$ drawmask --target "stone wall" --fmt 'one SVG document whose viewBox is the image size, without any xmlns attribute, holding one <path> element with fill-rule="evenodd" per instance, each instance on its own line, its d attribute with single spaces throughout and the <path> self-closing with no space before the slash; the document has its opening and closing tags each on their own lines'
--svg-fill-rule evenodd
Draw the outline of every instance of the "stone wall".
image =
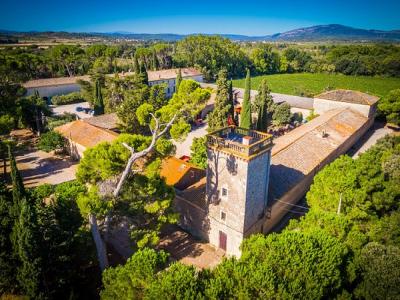
<svg viewBox="0 0 400 300">
<path fill-rule="evenodd" d="M 367 105 L 359 104 L 344 102 L 328 100 L 324 99 L 314 98 L 314 112 L 317 114 L 321 115 L 330 110 L 340 108 L 345 108 L 347 107 L 352 109 L 352 110 L 360 112 L 364 117 L 370 118 L 374 116 L 376 112 L 376 104 L 375 104 L 371 106 Z"/>
<path fill-rule="evenodd" d="M 68 84 L 64 85 L 57 85 L 41 87 L 33 88 L 27 88 L 27 92 L 26 95 L 28 96 L 33 95 L 36 89 L 38 91 L 40 96 L 43 97 L 51 97 L 57 95 L 63 95 L 71 93 L 80 91 L 80 87 L 79 84 Z"/>
</svg>

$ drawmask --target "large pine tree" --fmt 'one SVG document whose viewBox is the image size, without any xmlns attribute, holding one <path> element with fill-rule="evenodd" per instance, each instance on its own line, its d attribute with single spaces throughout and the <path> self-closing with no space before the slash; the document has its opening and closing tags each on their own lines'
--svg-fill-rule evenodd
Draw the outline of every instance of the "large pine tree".
<svg viewBox="0 0 400 300">
<path fill-rule="evenodd" d="M 227 79 L 227 70 L 221 70 L 218 75 L 217 86 L 217 93 L 215 101 L 214 110 L 210 114 L 208 118 L 208 122 L 209 130 L 212 131 L 228 126 L 228 119 L 231 112 L 232 106 L 232 102 L 230 102 L 229 91 L 229 87 Z"/>
<path fill-rule="evenodd" d="M 240 119 L 240 127 L 248 129 L 250 129 L 252 124 L 251 119 L 251 109 L 250 96 L 251 86 L 250 71 L 248 68 L 245 83 L 245 88 L 244 97 L 241 110 Z"/>
<path fill-rule="evenodd" d="M 256 103 L 258 107 L 258 114 L 256 128 L 260 131 L 266 132 L 271 122 L 271 120 L 273 109 L 273 101 L 271 93 L 269 88 L 265 79 L 263 79 L 259 87 L 259 92 L 256 98 Z"/>
</svg>

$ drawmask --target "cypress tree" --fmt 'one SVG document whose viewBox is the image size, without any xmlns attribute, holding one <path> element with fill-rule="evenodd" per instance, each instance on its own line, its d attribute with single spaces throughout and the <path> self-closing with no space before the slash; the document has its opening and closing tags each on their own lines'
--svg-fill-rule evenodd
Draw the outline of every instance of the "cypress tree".
<svg viewBox="0 0 400 300">
<path fill-rule="evenodd" d="M 142 83 L 148 85 L 148 76 L 146 68 L 143 63 L 140 68 L 140 72 L 142 79 Z"/>
<path fill-rule="evenodd" d="M 233 85 L 232 80 L 229 81 L 228 92 L 229 98 L 229 102 L 231 105 L 230 116 L 231 114 L 232 119 L 235 123 L 236 126 L 237 124 L 237 123 L 234 119 L 235 115 L 234 111 L 234 107 L 233 90 Z"/>
<path fill-rule="evenodd" d="M 155 72 L 157 70 L 158 66 L 158 61 L 157 57 L 156 52 L 157 51 L 153 50 L 152 55 L 152 68 Z"/>
<path fill-rule="evenodd" d="M 12 239 L 14 251 L 19 261 L 19 265 L 16 272 L 17 280 L 24 293 L 31 299 L 35 299 L 39 298 L 41 277 L 42 271 L 40 253 L 40 235 L 39 235 L 37 219 L 35 208 L 24 197 L 20 204 L 21 209 L 20 214 L 14 225 L 12 233 Z"/>
<path fill-rule="evenodd" d="M 16 286 L 16 278 L 15 274 L 16 264 L 13 254 L 12 244 L 10 238 L 14 222 L 11 208 L 13 203 L 12 198 L 12 194 L 2 182 L 0 182 L 0 295 L 8 293 L 13 293 Z"/>
<path fill-rule="evenodd" d="M 104 114 L 104 103 L 102 95 L 100 81 L 98 80 L 96 80 L 95 84 L 95 88 L 94 93 L 95 91 L 94 100 L 94 115 L 99 115 Z"/>
<path fill-rule="evenodd" d="M 141 69 L 140 66 L 140 65 L 136 56 L 134 56 L 134 70 L 135 74 L 140 74 Z"/>
<path fill-rule="evenodd" d="M 250 129 L 252 124 L 251 119 L 251 111 L 250 94 L 251 86 L 250 71 L 248 68 L 245 83 L 245 88 L 244 97 L 242 105 L 240 120 L 240 127 L 248 129 Z"/>
<path fill-rule="evenodd" d="M 258 113 L 257 122 L 256 126 L 257 130 L 266 132 L 271 122 L 271 119 L 273 103 L 272 94 L 271 96 L 270 90 L 265 79 L 263 79 L 260 85 L 259 89 L 259 93 L 256 98 L 256 101 L 259 107 L 258 108 Z"/>
<path fill-rule="evenodd" d="M 208 122 L 209 130 L 211 131 L 219 129 L 228 126 L 228 119 L 231 112 L 232 103 L 230 102 L 228 81 L 227 80 L 227 70 L 221 70 L 218 75 L 217 86 L 217 93 L 215 101 L 214 110 L 210 114 L 208 118 Z"/>
<path fill-rule="evenodd" d="M 25 191 L 22 178 L 17 167 L 16 161 L 14 156 L 11 150 L 11 146 L 9 144 L 8 147 L 8 153 L 11 173 L 12 187 L 13 208 L 12 208 L 14 216 L 18 216 L 20 207 L 20 203 L 26 194 Z"/>
<path fill-rule="evenodd" d="M 175 91 L 178 92 L 179 87 L 181 82 L 182 82 L 182 75 L 181 70 L 179 67 L 178 73 L 176 79 L 176 87 Z"/>
</svg>

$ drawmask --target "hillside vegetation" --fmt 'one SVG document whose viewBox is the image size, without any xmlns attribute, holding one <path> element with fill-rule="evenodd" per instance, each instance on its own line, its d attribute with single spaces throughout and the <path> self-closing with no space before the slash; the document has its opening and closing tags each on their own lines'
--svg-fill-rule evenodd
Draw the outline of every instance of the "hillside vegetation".
<svg viewBox="0 0 400 300">
<path fill-rule="evenodd" d="M 293 95 L 306 96 L 314 96 L 328 89 L 335 89 L 339 88 L 356 90 L 382 97 L 386 96 L 391 90 L 400 88 L 400 78 L 378 77 L 356 76 L 350 76 L 339 74 L 323 74 L 299 73 L 297 74 L 281 74 L 258 76 L 252 78 L 252 89 L 257 89 L 262 79 L 266 78 L 269 86 L 273 92 Z M 239 79 L 232 82 L 235 87 L 244 88 L 245 79 Z"/>
</svg>

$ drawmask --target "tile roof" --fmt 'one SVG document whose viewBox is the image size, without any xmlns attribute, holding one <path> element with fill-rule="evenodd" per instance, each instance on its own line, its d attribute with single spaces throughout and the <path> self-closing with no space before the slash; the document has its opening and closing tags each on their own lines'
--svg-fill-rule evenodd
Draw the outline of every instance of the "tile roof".
<svg viewBox="0 0 400 300">
<path fill-rule="evenodd" d="M 165 178 L 167 185 L 174 186 L 180 189 L 184 189 L 199 180 L 199 178 L 204 177 L 205 171 L 188 162 L 182 160 L 172 156 L 163 160 L 160 172 L 161 177 Z"/>
<path fill-rule="evenodd" d="M 299 127 L 285 135 L 274 140 L 275 145 L 272 150 L 269 191 L 269 201 L 273 201 L 281 197 L 303 179 L 307 175 L 311 173 L 330 157 L 341 146 L 369 120 L 359 113 L 347 108 L 341 108 L 330 111 Z"/>
<path fill-rule="evenodd" d="M 116 113 L 108 113 L 110 114 L 105 114 L 84 119 L 82 120 L 85 122 L 97 127 L 103 128 L 104 129 L 113 130 L 118 128 L 118 118 Z"/>
<path fill-rule="evenodd" d="M 78 80 L 86 80 L 86 81 L 90 80 L 90 76 L 73 76 L 75 77 L 70 77 L 52 78 L 40 79 L 27 81 L 22 85 L 26 88 L 32 88 L 47 87 L 52 86 L 63 85 L 76 84 L 77 79 Z"/>
<path fill-rule="evenodd" d="M 148 80 L 151 81 L 163 80 L 176 78 L 178 73 L 179 69 L 175 68 L 176 69 L 172 69 L 153 71 L 148 71 Z M 181 68 L 181 70 L 182 78 L 202 75 L 202 73 L 196 69 L 194 68 Z"/>
<path fill-rule="evenodd" d="M 51 78 L 32 80 L 26 82 L 22 85 L 26 88 L 35 88 L 52 86 L 63 85 L 75 84 L 77 80 L 81 80 L 90 81 L 90 76 L 87 75 L 83 76 L 64 77 L 56 78 Z M 170 69 L 154 71 L 148 71 L 148 77 L 149 81 L 153 81 L 171 79 L 176 78 L 179 69 L 175 68 L 176 69 Z M 203 75 L 201 72 L 194 68 L 181 68 L 182 76 L 183 78 L 187 77 Z M 118 75 L 121 76 L 126 76 L 133 75 L 133 72 L 125 72 Z M 106 76 L 112 76 L 115 74 L 109 74 Z"/>
<path fill-rule="evenodd" d="M 112 131 L 94 126 L 81 120 L 77 120 L 72 122 L 71 122 L 55 128 L 54 130 L 58 132 L 67 138 L 72 140 L 74 142 L 87 148 L 95 146 L 101 142 L 111 142 L 117 138 L 118 134 Z"/>
<path fill-rule="evenodd" d="M 372 105 L 376 103 L 379 99 L 379 97 L 378 97 L 361 92 L 358 91 L 339 89 L 335 90 L 333 90 L 322 93 L 316 96 L 315 97 L 315 98 L 335 101 L 342 102 L 358 104 L 367 105 Z"/>
</svg>

